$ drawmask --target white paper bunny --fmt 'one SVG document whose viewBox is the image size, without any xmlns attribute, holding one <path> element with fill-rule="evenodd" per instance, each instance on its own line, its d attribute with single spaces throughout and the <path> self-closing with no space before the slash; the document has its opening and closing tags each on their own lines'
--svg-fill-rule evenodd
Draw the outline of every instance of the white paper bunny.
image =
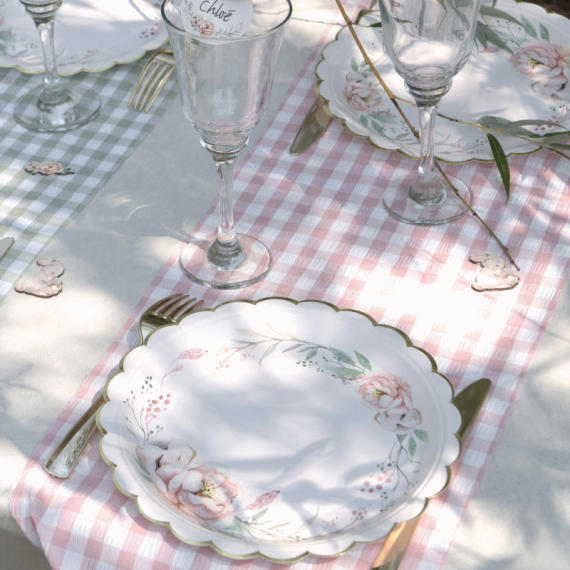
<svg viewBox="0 0 570 570">
<path fill-rule="evenodd" d="M 26 278 L 23 282 L 19 283 L 14 287 L 16 291 L 30 294 L 41 297 L 50 297 L 56 295 L 62 291 L 62 280 L 60 278 L 64 271 L 64 265 L 60 262 L 56 260 L 52 260 L 45 258 L 39 258 L 36 263 L 41 266 L 41 271 L 37 274 Z"/>
<path fill-rule="evenodd" d="M 520 277 L 513 271 L 509 268 L 505 268 L 506 264 L 504 260 L 499 256 L 487 253 L 483 253 L 470 256 L 470 261 L 474 263 L 480 263 L 482 268 L 476 278 L 476 282 L 472 284 L 472 288 L 477 291 L 492 290 L 504 290 L 514 288 L 520 281 Z"/>
</svg>

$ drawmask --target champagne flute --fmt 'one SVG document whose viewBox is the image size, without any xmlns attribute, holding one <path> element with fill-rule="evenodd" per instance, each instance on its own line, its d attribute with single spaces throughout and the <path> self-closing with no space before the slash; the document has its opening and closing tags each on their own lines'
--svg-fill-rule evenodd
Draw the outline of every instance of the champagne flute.
<svg viewBox="0 0 570 570">
<path fill-rule="evenodd" d="M 181 268 L 192 279 L 205 286 L 218 289 L 233 289 L 248 286 L 264 278 L 270 270 L 272 262 L 271 254 L 265 245 L 253 237 L 236 233 L 233 218 L 232 194 L 234 165 L 239 154 L 247 144 L 250 133 L 262 118 L 268 105 L 275 66 L 282 39 L 292 11 L 291 1 L 287 0 L 253 0 L 253 20 L 242 37 L 214 36 L 214 23 L 203 19 L 198 21 L 207 35 L 200 36 L 197 31 L 187 31 L 184 26 L 184 3 L 177 0 L 165 0 L 162 9 L 175 59 L 180 96 L 184 113 L 199 134 L 202 145 L 211 153 L 217 169 L 219 185 L 219 225 L 217 233 L 205 237 L 193 236 L 180 257 Z"/>
<path fill-rule="evenodd" d="M 454 220 L 466 213 L 473 200 L 472 192 L 467 185 L 456 177 L 447 176 L 463 200 L 461 201 L 436 169 L 434 150 L 434 124 L 439 101 L 451 88 L 453 78 L 465 65 L 472 51 L 481 0 L 379 0 L 382 23 L 382 33 L 385 51 L 396 72 L 404 78 L 406 88 L 415 100 L 419 113 L 420 155 L 419 166 L 414 179 L 387 189 L 383 196 L 384 206 L 393 217 L 406 223 L 428 225 L 443 224 Z"/>
<path fill-rule="evenodd" d="M 54 21 L 56 13 L 62 4 L 63 0 L 20 0 L 20 4 L 23 8 L 32 18 L 38 30 L 44 58 L 45 70 L 43 85 L 28 92 L 16 103 L 15 120 L 27 129 L 44 132 L 62 132 L 82 126 L 97 116 L 100 106 L 99 98 L 93 91 L 80 85 L 62 84 L 57 70 L 54 43 Z"/>
</svg>

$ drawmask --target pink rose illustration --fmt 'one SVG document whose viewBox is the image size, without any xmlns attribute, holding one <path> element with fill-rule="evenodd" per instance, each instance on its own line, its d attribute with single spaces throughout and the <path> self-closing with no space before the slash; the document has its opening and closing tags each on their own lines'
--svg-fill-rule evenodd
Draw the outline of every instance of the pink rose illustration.
<svg viewBox="0 0 570 570">
<path fill-rule="evenodd" d="M 422 418 L 420 412 L 414 408 L 410 386 L 403 378 L 390 374 L 370 374 L 359 379 L 358 391 L 366 403 L 379 410 L 375 418 L 380 425 L 391 432 L 398 434 L 408 433 L 421 424 Z"/>
<path fill-rule="evenodd" d="M 167 443 L 158 443 L 137 448 L 137 456 L 145 468 L 149 471 L 152 482 L 162 496 L 187 515 L 218 528 L 223 528 L 231 524 L 236 513 L 241 507 L 243 493 L 242 488 L 223 473 L 214 468 L 199 464 L 191 465 L 197 453 L 180 439 Z"/>
<path fill-rule="evenodd" d="M 191 23 L 201 35 L 206 36 L 212 36 L 215 32 L 215 28 L 214 24 L 210 21 L 204 20 L 202 16 L 196 15 L 191 16 Z"/>
<path fill-rule="evenodd" d="M 61 163 L 57 162 L 47 162 L 43 163 L 35 161 L 25 164 L 25 170 L 30 173 L 34 174 L 38 173 L 44 175 L 60 174 L 61 175 L 70 174 L 74 173 L 68 168 L 64 167 Z"/>
<path fill-rule="evenodd" d="M 380 111 L 382 104 L 382 90 L 376 78 L 372 72 L 349 72 L 346 76 L 346 80 L 347 84 L 343 91 L 344 94 L 347 98 L 349 105 L 357 111 L 368 113 L 374 113 Z"/>
<path fill-rule="evenodd" d="M 547 97 L 555 97 L 565 100 L 570 100 L 570 87 L 568 83 L 570 79 L 570 49 L 565 46 L 556 45 L 546 41 L 538 41 L 522 44 L 509 59 L 517 71 L 535 82 L 531 85 L 535 91 Z"/>
</svg>

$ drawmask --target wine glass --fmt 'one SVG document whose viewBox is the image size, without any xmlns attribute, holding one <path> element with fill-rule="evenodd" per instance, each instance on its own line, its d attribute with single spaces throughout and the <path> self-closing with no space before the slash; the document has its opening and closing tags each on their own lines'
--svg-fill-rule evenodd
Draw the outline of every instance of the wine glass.
<svg viewBox="0 0 570 570">
<path fill-rule="evenodd" d="M 268 105 L 275 66 L 282 39 L 292 11 L 291 1 L 287 0 L 253 0 L 253 20 L 242 37 L 215 37 L 210 20 L 202 29 L 212 35 L 200 36 L 194 31 L 185 30 L 183 20 L 185 3 L 178 0 L 165 0 L 162 10 L 175 58 L 181 101 L 185 115 L 198 132 L 202 145 L 211 153 L 217 170 L 219 183 L 219 225 L 217 233 L 205 237 L 193 236 L 180 257 L 181 268 L 191 278 L 202 285 L 218 289 L 233 289 L 248 286 L 264 278 L 270 270 L 272 262 L 271 254 L 265 245 L 251 236 L 237 234 L 234 227 L 232 203 L 233 169 L 238 155 L 245 147 L 252 129 L 259 123 Z"/>
<path fill-rule="evenodd" d="M 61 132 L 73 129 L 85 124 L 97 116 L 100 106 L 100 100 L 94 92 L 80 85 L 61 84 L 56 64 L 53 30 L 55 15 L 64 0 L 20 0 L 20 4 L 32 18 L 38 30 L 44 58 L 45 70 L 43 85 L 28 92 L 17 102 L 15 114 L 16 121 L 26 128 L 36 131 L 47 132 Z"/>
<path fill-rule="evenodd" d="M 464 201 L 459 199 L 436 169 L 434 155 L 434 125 L 438 103 L 451 87 L 453 78 L 465 65 L 472 50 L 481 0 L 379 0 L 382 23 L 382 33 L 385 51 L 396 72 L 404 78 L 406 88 L 415 100 L 419 113 L 420 157 L 418 170 L 411 182 L 407 179 L 401 185 L 388 188 L 383 195 L 383 203 L 389 214 L 401 221 L 414 224 L 432 225 L 450 222 L 462 216 L 473 202 L 473 196 L 468 186 L 456 177 L 447 177 Z"/>
</svg>

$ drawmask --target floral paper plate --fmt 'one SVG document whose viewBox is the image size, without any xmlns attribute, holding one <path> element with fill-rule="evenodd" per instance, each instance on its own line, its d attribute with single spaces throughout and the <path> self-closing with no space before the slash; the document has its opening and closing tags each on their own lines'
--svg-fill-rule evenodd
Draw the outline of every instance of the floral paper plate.
<svg viewBox="0 0 570 570">
<path fill-rule="evenodd" d="M 454 79 L 450 92 L 444 96 L 438 108 L 439 114 L 474 124 L 484 116 L 497 116 L 512 121 L 536 119 L 551 121 L 570 128 L 570 21 L 562 16 L 547 12 L 537 5 L 509 0 L 498 0 L 495 5 L 484 2 L 474 49 L 465 67 Z M 329 114 L 342 121 L 345 129 L 381 149 L 397 151 L 406 156 L 419 157 L 419 145 L 366 64 L 349 30 L 345 26 L 335 40 L 323 48 L 322 59 L 315 71 L 318 77 L 317 93 L 325 102 Z M 435 128 L 435 152 L 440 161 L 456 163 L 472 160 L 491 161 L 493 156 L 484 132 L 479 129 L 438 117 Z M 382 40 L 382 28 L 366 27 L 381 21 L 379 14 L 371 14 L 364 19 L 361 26 L 354 26 L 372 62 L 391 90 L 398 96 L 413 101 L 405 89 L 403 80 L 393 69 L 384 51 Z M 537 146 L 518 138 L 496 135 L 507 154 L 528 154 L 537 150 Z M 417 129 L 419 124 L 416 109 L 403 103 L 403 111 Z M 543 135 L 553 127 L 525 127 Z"/>
<path fill-rule="evenodd" d="M 120 371 L 106 386 L 107 403 L 102 407 L 97 422 L 104 435 L 100 446 L 103 459 L 114 468 L 115 485 L 124 493 L 135 498 L 141 513 L 154 522 L 168 524 L 177 538 L 195 545 L 208 545 L 232 559 L 259 556 L 281 562 L 297 560 L 308 554 L 331 556 L 341 554 L 357 543 L 373 542 L 385 536 L 396 522 L 412 519 L 425 508 L 427 498 L 440 492 L 449 482 L 449 467 L 459 455 L 459 444 L 456 436 L 461 416 L 452 402 L 452 387 L 435 369 L 434 361 L 394 329 L 378 325 L 363 313 L 339 310 L 322 302 L 267 299 L 257 302 L 236 301 L 190 315 L 180 325 L 161 328 L 149 338 L 148 343 L 126 354 Z"/>
<path fill-rule="evenodd" d="M 54 29 L 55 50 L 58 70 L 62 76 L 85 71 L 101 71 L 119 63 L 129 62 L 138 59 L 148 50 L 156 49 L 166 42 L 167 34 L 160 13 L 161 2 L 150 0 L 65 0 L 56 15 Z M 17 0 L 0 0 L 0 67 L 14 67 L 26 73 L 36 73 L 45 72 L 38 32 L 31 17 L 21 9 Z"/>
</svg>

